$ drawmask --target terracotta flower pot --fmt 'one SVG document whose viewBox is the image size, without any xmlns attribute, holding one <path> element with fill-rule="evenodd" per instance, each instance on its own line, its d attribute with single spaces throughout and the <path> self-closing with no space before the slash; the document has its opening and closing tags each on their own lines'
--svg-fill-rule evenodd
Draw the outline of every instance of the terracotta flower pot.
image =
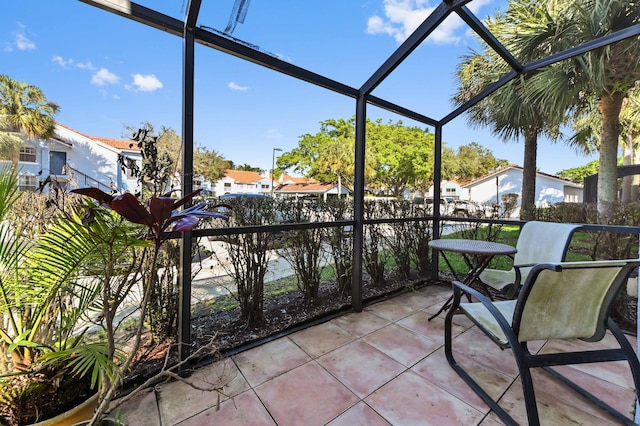
<svg viewBox="0 0 640 426">
<path fill-rule="evenodd" d="M 70 410 L 55 417 L 36 423 L 31 426 L 71 426 L 87 420 L 91 418 L 95 409 L 97 406 L 98 394 L 96 394 L 79 405 Z"/>
</svg>

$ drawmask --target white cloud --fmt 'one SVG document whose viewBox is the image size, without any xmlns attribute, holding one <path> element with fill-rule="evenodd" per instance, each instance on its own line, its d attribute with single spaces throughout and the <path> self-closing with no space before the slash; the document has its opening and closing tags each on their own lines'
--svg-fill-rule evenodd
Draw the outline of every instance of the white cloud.
<svg viewBox="0 0 640 426">
<path fill-rule="evenodd" d="M 248 90 L 248 86 L 241 86 L 237 84 L 234 82 L 229 82 L 228 85 L 229 88 L 236 91 L 244 91 Z"/>
<path fill-rule="evenodd" d="M 148 92 L 152 92 L 159 89 L 163 87 L 162 83 L 155 75 L 151 74 L 148 75 L 134 74 L 133 79 L 133 85 L 135 86 L 136 90 Z"/>
<path fill-rule="evenodd" d="M 435 8 L 429 0 L 384 0 L 384 18 L 376 15 L 369 18 L 366 33 L 371 34 L 386 34 L 394 38 L 399 44 L 407 39 L 432 12 Z M 461 37 L 458 33 L 465 23 L 456 15 L 451 15 L 434 30 L 428 38 L 429 41 L 443 44 L 460 42 Z M 483 6 L 491 2 L 491 0 L 477 0 L 470 3 L 470 10 L 475 12 Z"/>
<path fill-rule="evenodd" d="M 91 83 L 99 86 L 103 86 L 111 84 L 117 84 L 120 79 L 116 74 L 112 73 L 106 68 L 102 68 L 95 73 L 94 73 L 91 79 Z"/>
<path fill-rule="evenodd" d="M 92 70 L 92 71 L 97 69 L 92 63 L 91 61 L 87 61 L 89 62 L 81 63 L 76 63 L 75 66 L 80 69 L 87 70 Z"/>
<path fill-rule="evenodd" d="M 30 40 L 23 34 L 17 34 L 16 37 L 15 41 L 16 45 L 19 50 L 32 50 L 36 48 L 36 47 L 35 43 Z"/>
<path fill-rule="evenodd" d="M 73 59 L 66 60 L 60 56 L 54 56 L 51 61 L 59 65 L 60 67 L 65 68 L 69 68 L 73 63 Z"/>
<path fill-rule="evenodd" d="M 29 32 L 26 26 L 18 22 L 18 30 L 13 33 L 14 39 L 9 43 L 5 43 L 5 51 L 13 51 L 15 48 L 19 50 L 32 50 L 36 48 L 36 46 L 34 42 L 30 40 L 27 34 Z"/>
<path fill-rule="evenodd" d="M 55 63 L 61 67 L 67 69 L 74 67 L 78 68 L 78 69 L 94 71 L 97 69 L 90 61 L 83 63 L 76 63 L 74 59 L 70 58 L 65 60 L 62 56 L 54 56 L 51 61 Z"/>
</svg>

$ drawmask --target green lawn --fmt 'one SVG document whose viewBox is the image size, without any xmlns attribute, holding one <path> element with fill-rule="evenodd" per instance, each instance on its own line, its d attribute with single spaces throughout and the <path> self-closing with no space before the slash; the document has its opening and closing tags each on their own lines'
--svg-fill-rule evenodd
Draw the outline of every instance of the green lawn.
<svg viewBox="0 0 640 426">
<path fill-rule="evenodd" d="M 590 255 L 594 242 L 594 237 L 588 233 L 582 232 L 576 232 L 572 238 L 566 258 L 567 261 L 577 261 L 592 260 Z M 520 230 L 520 227 L 516 225 L 503 225 L 496 241 L 507 245 L 516 246 Z M 507 270 L 512 267 L 513 261 L 511 257 L 507 256 L 496 256 L 491 262 L 489 267 L 493 269 L 500 269 Z M 446 254 L 456 272 L 466 271 L 467 267 L 463 259 L 461 254 L 453 253 Z M 488 229 L 481 227 L 477 229 L 477 234 L 473 235 L 473 239 L 486 240 Z M 444 238 L 469 238 L 468 232 L 461 231 L 452 233 L 442 237 Z M 447 265 L 441 257 L 438 264 L 441 271 L 450 271 Z"/>
</svg>

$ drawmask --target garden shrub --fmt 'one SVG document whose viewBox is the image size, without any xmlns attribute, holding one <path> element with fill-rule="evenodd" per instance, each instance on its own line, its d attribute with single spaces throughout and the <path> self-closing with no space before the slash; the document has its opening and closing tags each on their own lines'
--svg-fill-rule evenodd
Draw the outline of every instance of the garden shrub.
<svg viewBox="0 0 640 426">
<path fill-rule="evenodd" d="M 379 223 L 369 223 L 364 226 L 363 253 L 363 261 L 364 267 L 374 285 L 382 285 L 385 281 L 385 269 L 388 258 L 388 254 L 384 249 L 382 235 L 383 224 Z M 380 219 L 384 216 L 379 202 L 373 201 L 365 201 L 364 206 L 364 214 L 365 220 L 370 219 Z"/>
<path fill-rule="evenodd" d="M 431 251 L 428 244 L 432 238 L 432 230 L 433 222 L 425 220 L 417 220 L 412 223 L 414 235 L 410 248 L 410 252 L 419 274 L 424 277 L 429 276 L 431 272 Z M 420 217 L 421 210 L 414 204 L 410 212 L 413 216 Z"/>
<path fill-rule="evenodd" d="M 353 230 L 351 226 L 338 226 L 328 228 L 326 236 L 328 242 L 331 248 L 331 253 L 336 280 L 341 294 L 351 294 L 351 287 L 353 272 Z M 353 208 L 351 200 L 345 199 L 330 198 L 325 202 L 319 204 L 320 209 L 327 221 L 335 221 L 348 220 L 353 218 Z"/>
<path fill-rule="evenodd" d="M 303 293 L 305 302 L 310 304 L 318 301 L 321 275 L 324 257 L 323 244 L 325 232 L 325 228 L 310 228 L 290 231 L 284 234 L 282 238 L 283 247 L 278 251 L 281 255 L 291 266 L 296 276 L 298 289 Z M 316 222 L 320 220 L 317 200 L 282 199 L 278 203 L 278 208 L 284 222 L 297 222 L 303 220 L 311 222 Z"/>
<path fill-rule="evenodd" d="M 263 313 L 264 295 L 264 279 L 275 242 L 274 233 L 261 231 L 230 235 L 223 238 L 229 259 L 225 260 L 218 259 L 228 275 L 232 277 L 236 286 L 235 296 L 239 302 L 242 319 L 253 325 L 261 324 L 264 319 Z M 239 197 L 225 201 L 232 207 L 232 214 L 226 226 L 234 227 L 270 225 L 276 223 L 277 215 L 274 204 L 274 200 L 270 197 Z"/>
<path fill-rule="evenodd" d="M 387 224 L 383 229 L 383 237 L 386 244 L 389 248 L 395 261 L 397 272 L 401 278 L 407 279 L 411 277 L 412 256 L 410 248 L 414 246 L 415 232 L 415 227 L 413 222 L 409 221 L 395 221 Z M 387 218 L 405 219 L 413 216 L 414 206 L 409 200 L 384 200 L 380 202 L 380 206 Z"/>
</svg>

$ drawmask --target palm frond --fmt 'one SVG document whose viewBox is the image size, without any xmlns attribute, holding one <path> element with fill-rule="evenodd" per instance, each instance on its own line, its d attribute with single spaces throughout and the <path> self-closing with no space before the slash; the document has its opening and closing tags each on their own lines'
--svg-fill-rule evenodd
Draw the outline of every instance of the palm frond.
<svg viewBox="0 0 640 426">
<path fill-rule="evenodd" d="M 57 366 L 69 369 L 75 375 L 79 377 L 84 377 L 91 374 L 91 388 L 94 389 L 102 385 L 102 373 L 105 373 L 108 379 L 113 383 L 119 371 L 119 365 L 124 359 L 126 355 L 122 350 L 116 350 L 113 359 L 109 356 L 107 343 L 102 342 L 82 344 L 75 347 L 45 354 L 41 358 L 45 366 Z"/>
</svg>

